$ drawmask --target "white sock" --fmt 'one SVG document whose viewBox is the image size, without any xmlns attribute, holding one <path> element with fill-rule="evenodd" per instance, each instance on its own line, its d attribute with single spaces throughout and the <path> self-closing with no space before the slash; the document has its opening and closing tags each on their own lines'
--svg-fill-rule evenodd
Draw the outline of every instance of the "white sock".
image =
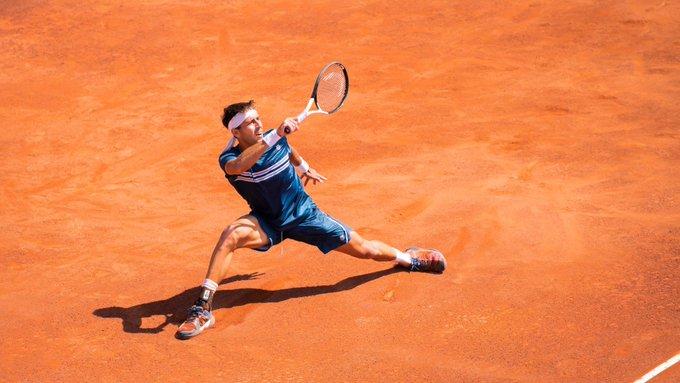
<svg viewBox="0 0 680 383">
<path fill-rule="evenodd" d="M 213 291 L 216 291 L 218 287 L 218 284 L 214 281 L 210 279 L 205 279 L 205 280 L 202 285 L 202 287 L 209 289 Z"/>
<path fill-rule="evenodd" d="M 400 250 L 395 249 L 395 253 L 396 259 L 395 258 L 396 263 L 402 266 L 407 267 L 411 266 L 411 256 L 408 254 L 404 252 L 398 251 Z"/>
<path fill-rule="evenodd" d="M 201 297 L 204 301 L 208 302 L 209 300 L 217 289 L 219 285 L 215 282 L 209 279 L 205 279 L 205 280 L 202 285 L 203 289 L 201 296 Z"/>
</svg>

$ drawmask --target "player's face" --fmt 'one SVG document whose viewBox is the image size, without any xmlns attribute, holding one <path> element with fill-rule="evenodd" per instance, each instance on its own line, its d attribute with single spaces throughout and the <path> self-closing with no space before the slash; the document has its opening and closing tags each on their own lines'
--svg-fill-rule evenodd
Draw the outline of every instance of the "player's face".
<svg viewBox="0 0 680 383">
<path fill-rule="evenodd" d="M 261 122 L 258 113 L 253 117 L 249 117 L 238 127 L 236 136 L 239 141 L 247 146 L 251 146 L 252 145 L 262 138 L 263 130 L 263 126 Z"/>
</svg>

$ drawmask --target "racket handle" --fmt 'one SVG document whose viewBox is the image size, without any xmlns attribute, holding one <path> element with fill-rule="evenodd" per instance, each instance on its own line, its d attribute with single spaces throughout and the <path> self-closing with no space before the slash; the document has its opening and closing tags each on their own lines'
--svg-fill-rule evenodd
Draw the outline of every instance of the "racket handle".
<svg viewBox="0 0 680 383">
<path fill-rule="evenodd" d="M 305 120 L 307 116 L 308 116 L 307 111 L 303 111 L 302 113 L 298 115 L 296 119 L 297 119 L 298 123 L 300 123 Z"/>
<path fill-rule="evenodd" d="M 306 111 L 304 111 L 296 117 L 297 122 L 300 123 L 305 119 L 308 115 Z M 288 134 L 290 133 L 290 129 L 287 127 L 283 129 L 285 133 Z"/>
</svg>

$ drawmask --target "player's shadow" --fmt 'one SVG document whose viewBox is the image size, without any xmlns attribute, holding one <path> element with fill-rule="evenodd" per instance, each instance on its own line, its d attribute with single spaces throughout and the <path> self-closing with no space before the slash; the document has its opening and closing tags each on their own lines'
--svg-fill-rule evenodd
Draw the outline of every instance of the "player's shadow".
<svg viewBox="0 0 680 383">
<path fill-rule="evenodd" d="M 146 333 L 153 334 L 160 333 L 168 325 L 178 325 L 185 319 L 187 310 L 199 296 L 200 287 L 194 287 L 169 298 L 137 305 L 126 308 L 114 306 L 94 310 L 93 314 L 103 318 L 122 318 L 123 331 L 130 333 Z M 241 288 L 229 290 L 217 290 L 213 300 L 214 309 L 230 308 L 255 303 L 271 303 L 280 302 L 291 299 L 345 291 L 384 276 L 405 270 L 397 267 L 350 277 L 331 285 L 308 286 L 269 290 L 253 288 Z M 235 275 L 225 279 L 219 284 L 224 284 L 244 280 L 256 279 L 263 274 L 257 273 Z M 142 327 L 142 319 L 153 316 L 165 316 L 164 322 L 154 327 L 146 328 Z"/>
</svg>

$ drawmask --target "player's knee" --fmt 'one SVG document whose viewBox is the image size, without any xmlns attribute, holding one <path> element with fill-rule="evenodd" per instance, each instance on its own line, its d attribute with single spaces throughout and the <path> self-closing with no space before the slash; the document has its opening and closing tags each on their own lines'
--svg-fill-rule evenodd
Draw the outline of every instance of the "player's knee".
<svg viewBox="0 0 680 383">
<path fill-rule="evenodd" d="M 246 239 L 252 230 L 249 228 L 236 224 L 232 224 L 223 230 L 221 237 L 221 243 L 222 247 L 227 247 L 231 249 L 235 249 L 241 243 Z"/>
<path fill-rule="evenodd" d="M 220 242 L 225 242 L 228 237 L 229 239 L 229 237 L 232 232 L 234 228 L 233 225 L 229 225 L 229 226 L 222 230 L 222 232 L 220 236 Z"/>
</svg>

